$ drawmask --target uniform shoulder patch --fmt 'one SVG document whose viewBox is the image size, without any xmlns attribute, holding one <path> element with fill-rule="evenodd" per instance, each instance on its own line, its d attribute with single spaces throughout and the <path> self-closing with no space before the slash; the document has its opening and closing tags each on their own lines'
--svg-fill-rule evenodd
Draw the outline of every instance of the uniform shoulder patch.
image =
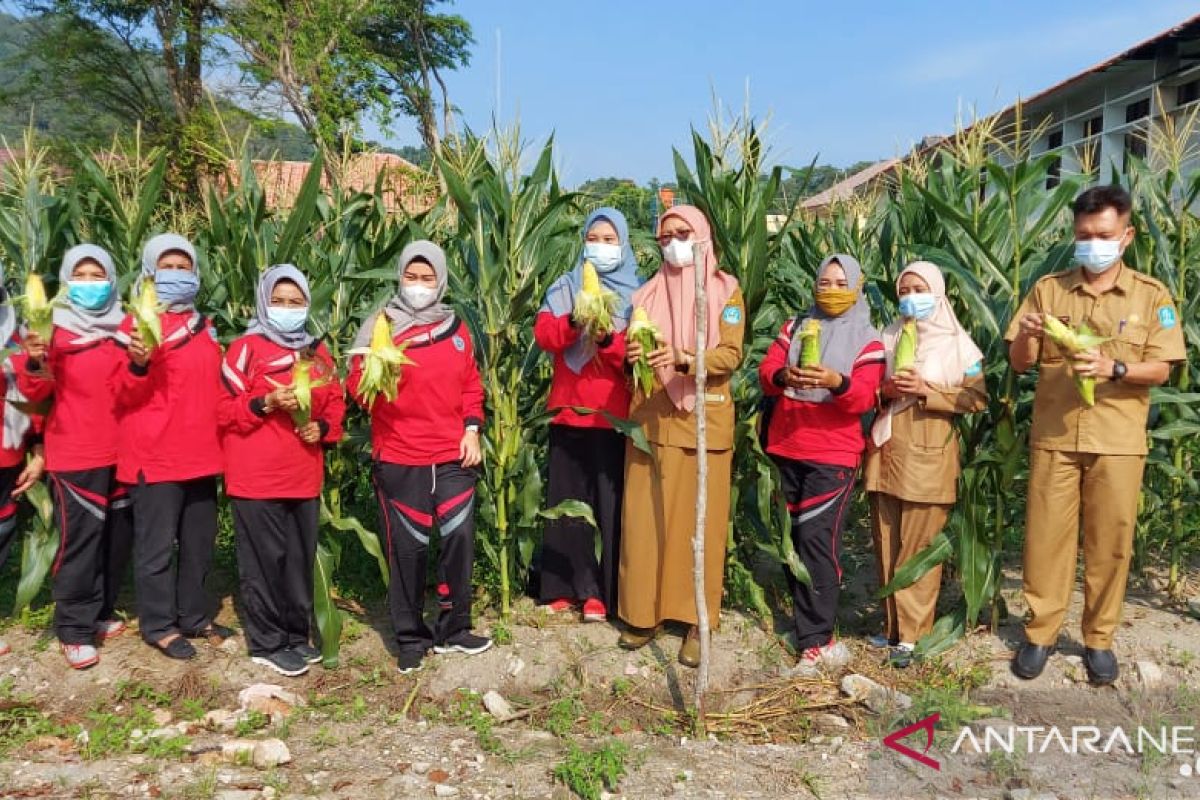
<svg viewBox="0 0 1200 800">
<path fill-rule="evenodd" d="M 982 361 L 977 361 L 966 369 L 964 373 L 966 377 L 973 377 L 979 375 L 982 371 Z"/>
<path fill-rule="evenodd" d="M 1177 323 L 1177 317 L 1175 309 L 1171 306 L 1161 306 L 1157 312 L 1157 317 L 1162 328 L 1167 329 L 1173 328 Z"/>
<path fill-rule="evenodd" d="M 465 343 L 463 339 L 460 335 L 454 335 L 452 339 L 452 344 L 459 352 L 463 352 L 465 349 Z"/>
<path fill-rule="evenodd" d="M 740 307 L 735 305 L 727 305 L 722 313 L 722 320 L 726 323 L 731 325 L 740 323 L 742 316 L 742 312 Z"/>
</svg>

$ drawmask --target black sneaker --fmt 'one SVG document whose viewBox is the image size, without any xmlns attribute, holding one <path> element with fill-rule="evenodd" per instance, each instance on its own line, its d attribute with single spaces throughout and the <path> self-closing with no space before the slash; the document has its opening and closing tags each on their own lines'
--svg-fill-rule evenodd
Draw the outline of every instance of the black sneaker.
<svg viewBox="0 0 1200 800">
<path fill-rule="evenodd" d="M 309 644 L 304 644 L 296 645 L 289 648 L 303 659 L 310 664 L 315 664 L 322 661 L 322 654 L 320 650 Z"/>
<path fill-rule="evenodd" d="M 306 673 L 309 669 L 308 663 L 298 654 L 294 651 L 289 649 L 283 649 L 263 656 L 253 656 L 251 660 L 255 663 L 268 667 L 285 676 L 294 677 Z"/>
<path fill-rule="evenodd" d="M 470 655 L 479 654 L 489 649 L 493 643 L 490 638 L 478 635 L 465 630 L 452 635 L 442 643 L 435 645 L 433 649 L 435 653 L 442 654 L 453 652 L 458 652 Z"/>
<path fill-rule="evenodd" d="M 397 660 L 397 668 L 399 673 L 406 674 L 413 672 L 421 668 L 424 652 L 417 650 L 404 650 L 399 653 Z"/>
</svg>

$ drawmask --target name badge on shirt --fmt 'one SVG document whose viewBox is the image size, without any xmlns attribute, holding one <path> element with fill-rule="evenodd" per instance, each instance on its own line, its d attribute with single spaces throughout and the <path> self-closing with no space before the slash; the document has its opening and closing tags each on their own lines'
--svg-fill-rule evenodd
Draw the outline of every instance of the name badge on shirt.
<svg viewBox="0 0 1200 800">
<path fill-rule="evenodd" d="M 726 397 L 724 394 L 718 393 L 705 393 L 705 401 L 709 403 L 720 403 L 725 401 Z"/>
</svg>

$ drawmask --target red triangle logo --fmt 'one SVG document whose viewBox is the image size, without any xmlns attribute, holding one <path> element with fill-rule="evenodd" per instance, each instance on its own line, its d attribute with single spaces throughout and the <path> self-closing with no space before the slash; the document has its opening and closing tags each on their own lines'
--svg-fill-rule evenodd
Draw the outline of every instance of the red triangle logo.
<svg viewBox="0 0 1200 800">
<path fill-rule="evenodd" d="M 940 720 L 940 711 L 888 735 L 883 741 L 884 745 L 907 757 L 936 770 L 940 771 L 940 762 L 926 755 L 933 744 L 936 723 Z M 918 730 L 924 730 L 926 734 L 926 742 L 924 748 L 920 753 L 899 741 Z"/>
</svg>

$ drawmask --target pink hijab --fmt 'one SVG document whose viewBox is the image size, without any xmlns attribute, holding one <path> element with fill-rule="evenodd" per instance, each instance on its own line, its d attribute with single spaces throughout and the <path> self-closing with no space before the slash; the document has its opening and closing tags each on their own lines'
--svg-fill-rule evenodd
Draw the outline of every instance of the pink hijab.
<svg viewBox="0 0 1200 800">
<path fill-rule="evenodd" d="M 925 381 L 945 386 L 957 386 L 962 384 L 968 372 L 982 362 L 983 354 L 959 322 L 946 296 L 945 281 L 940 269 L 932 262 L 918 261 L 908 265 L 897 278 L 897 287 L 905 274 L 915 274 L 925 281 L 938 304 L 929 319 L 917 321 L 917 346 L 915 369 Z M 911 396 L 890 401 L 874 422 L 871 433 L 875 445 L 880 447 L 891 438 L 893 415 L 916 402 Z M 893 374 L 894 354 L 904 320 L 900 318 L 883 330 L 888 376 Z"/>
<path fill-rule="evenodd" d="M 668 344 L 691 352 L 696 345 L 695 277 L 691 266 L 680 268 L 664 262 L 659 271 L 632 296 L 633 307 L 643 307 Z M 720 338 L 720 322 L 723 309 L 738 287 L 737 279 L 719 269 L 711 238 L 711 227 L 705 215 L 695 206 L 681 205 L 667 210 L 659 220 L 659 234 L 665 221 L 673 216 L 683 220 L 694 232 L 692 241 L 702 244 L 703 266 L 707 273 L 707 348 L 715 347 Z M 695 405 L 695 378 L 668 367 L 657 370 L 658 377 L 677 409 L 691 412 Z"/>
</svg>

